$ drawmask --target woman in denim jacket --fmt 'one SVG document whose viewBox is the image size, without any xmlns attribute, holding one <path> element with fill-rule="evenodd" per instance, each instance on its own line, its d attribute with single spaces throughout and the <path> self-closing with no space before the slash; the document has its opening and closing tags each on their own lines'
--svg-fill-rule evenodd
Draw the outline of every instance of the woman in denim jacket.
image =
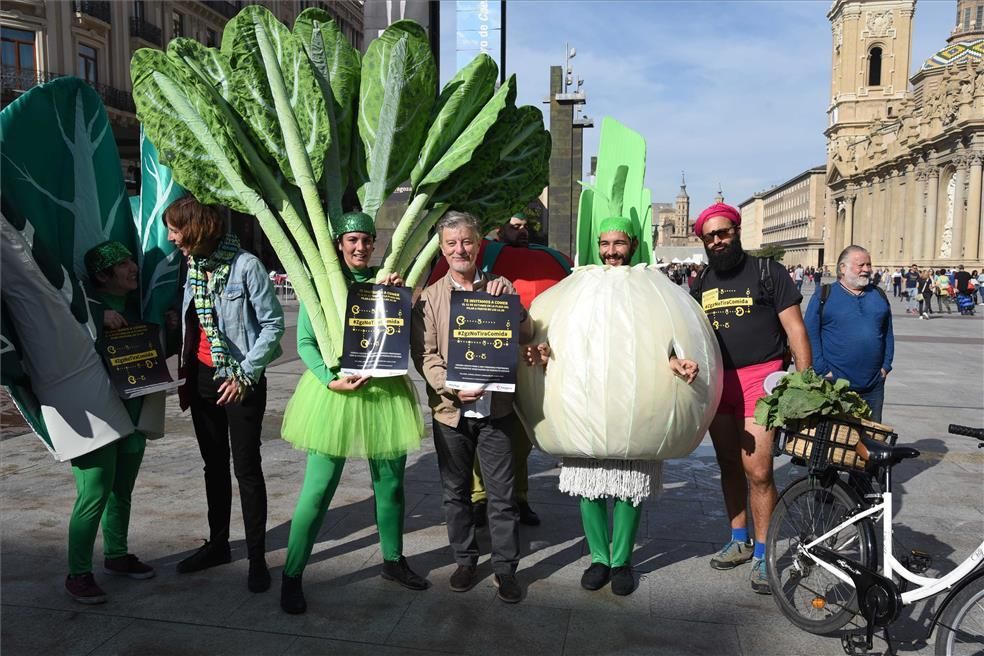
<svg viewBox="0 0 984 656">
<path fill-rule="evenodd" d="M 230 562 L 229 531 L 231 508 L 230 448 L 241 499 L 249 564 L 248 589 L 254 592 L 267 591 L 271 582 L 265 559 L 265 538 L 267 498 L 260 453 L 261 426 L 266 404 L 265 367 L 282 353 L 279 343 L 284 331 L 284 315 L 264 266 L 256 257 L 239 248 L 238 237 L 224 233 L 224 221 L 216 207 L 203 205 L 190 195 L 177 199 L 164 213 L 169 239 L 189 261 L 182 306 L 183 347 L 180 355 L 185 383 L 180 392 L 182 410 L 190 406 L 197 439 L 204 464 L 210 538 L 203 546 L 176 566 L 179 573 L 193 572 Z"/>
</svg>

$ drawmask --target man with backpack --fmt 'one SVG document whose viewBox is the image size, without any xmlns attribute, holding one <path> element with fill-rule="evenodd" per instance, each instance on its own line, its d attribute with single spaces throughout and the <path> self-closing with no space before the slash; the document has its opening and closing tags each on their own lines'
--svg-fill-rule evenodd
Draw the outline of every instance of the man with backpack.
<svg viewBox="0 0 984 656">
<path fill-rule="evenodd" d="M 721 473 L 722 490 L 731 526 L 731 541 L 709 561 L 713 569 L 726 570 L 752 560 L 751 587 L 757 593 L 770 594 L 764 561 L 767 530 L 777 497 L 773 474 L 773 432 L 753 422 L 756 401 L 765 395 L 763 384 L 767 375 L 786 368 L 787 346 L 799 371 L 811 366 L 810 346 L 800 311 L 801 296 L 794 282 L 779 263 L 747 254 L 742 248 L 740 237 L 741 216 L 737 208 L 718 202 L 702 212 L 695 225 L 695 233 L 703 241 L 709 265 L 693 283 L 692 293 L 707 315 L 721 347 L 725 371 L 722 398 L 710 430 Z M 754 527 L 754 542 L 750 539 L 747 514 L 750 506 Z"/>
<path fill-rule="evenodd" d="M 810 301 L 805 316 L 805 323 L 812 349 L 814 369 L 821 375 L 836 379 L 843 378 L 849 381 L 851 390 L 858 392 L 872 409 L 871 419 L 881 423 L 886 377 L 891 370 L 894 354 L 894 339 L 890 304 L 884 291 L 872 283 L 871 260 L 868 251 L 860 246 L 850 245 L 838 257 L 836 283 L 823 285 Z"/>
</svg>

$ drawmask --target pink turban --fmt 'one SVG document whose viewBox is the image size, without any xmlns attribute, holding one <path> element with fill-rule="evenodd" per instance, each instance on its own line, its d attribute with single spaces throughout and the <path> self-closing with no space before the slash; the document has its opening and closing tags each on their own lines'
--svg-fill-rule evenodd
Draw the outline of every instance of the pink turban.
<svg viewBox="0 0 984 656">
<path fill-rule="evenodd" d="M 702 229 L 706 221 L 714 217 L 722 217 L 730 220 L 736 226 L 740 226 L 741 222 L 741 216 L 737 208 L 720 202 L 711 205 L 701 212 L 694 226 L 694 232 L 698 237 L 702 236 Z"/>
</svg>

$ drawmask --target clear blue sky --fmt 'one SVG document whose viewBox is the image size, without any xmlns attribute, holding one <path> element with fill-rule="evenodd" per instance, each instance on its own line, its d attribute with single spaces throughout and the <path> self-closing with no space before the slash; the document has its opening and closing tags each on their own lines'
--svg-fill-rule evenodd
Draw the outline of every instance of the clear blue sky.
<svg viewBox="0 0 984 656">
<path fill-rule="evenodd" d="M 546 110 L 541 101 L 548 95 L 550 65 L 562 65 L 565 41 L 578 49 L 573 64 L 575 77 L 583 77 L 588 102 L 584 111 L 600 125 L 601 116 L 610 115 L 645 135 L 648 148 L 647 180 L 656 201 L 672 202 L 678 190 L 681 169 L 686 171 L 693 215 L 712 201 L 720 180 L 727 202 L 735 203 L 825 161 L 824 131 L 831 79 L 831 31 L 826 16 L 831 0 L 771 2 L 649 1 L 639 0 L 567 1 L 509 0 L 508 7 L 507 71 L 518 75 L 520 104 L 533 104 Z M 954 23 L 956 0 L 918 0 L 915 14 L 911 73 L 943 46 Z M 598 127 L 585 132 L 585 168 L 590 155 L 597 153 Z M 453 65 L 453 35 L 444 36 L 442 46 L 442 70 Z M 456 4 L 444 1 L 441 22 L 451 23 Z"/>
</svg>

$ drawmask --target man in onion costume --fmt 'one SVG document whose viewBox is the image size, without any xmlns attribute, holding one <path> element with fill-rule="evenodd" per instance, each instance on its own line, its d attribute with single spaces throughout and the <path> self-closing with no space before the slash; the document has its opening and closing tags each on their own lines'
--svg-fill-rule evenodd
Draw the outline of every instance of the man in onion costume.
<svg viewBox="0 0 984 656">
<path fill-rule="evenodd" d="M 527 361 L 547 367 L 520 367 L 516 409 L 536 444 L 543 451 L 563 458 L 559 489 L 580 497 L 582 520 L 592 559 L 582 578 L 582 587 L 597 591 L 611 579 L 613 593 L 626 596 L 636 588 L 630 562 L 643 502 L 660 488 L 663 459 L 687 456 L 700 443 L 713 417 L 721 391 L 721 357 L 709 323 L 697 304 L 659 269 L 648 265 L 652 258 L 652 194 L 644 188 L 646 143 L 640 134 L 607 117 L 603 120 L 595 183 L 585 187 L 580 198 L 577 245 L 577 267 L 571 275 L 537 297 L 529 311 L 534 322 L 534 348 L 527 350 Z M 608 537 L 608 498 L 615 499 L 612 542 Z"/>
</svg>

